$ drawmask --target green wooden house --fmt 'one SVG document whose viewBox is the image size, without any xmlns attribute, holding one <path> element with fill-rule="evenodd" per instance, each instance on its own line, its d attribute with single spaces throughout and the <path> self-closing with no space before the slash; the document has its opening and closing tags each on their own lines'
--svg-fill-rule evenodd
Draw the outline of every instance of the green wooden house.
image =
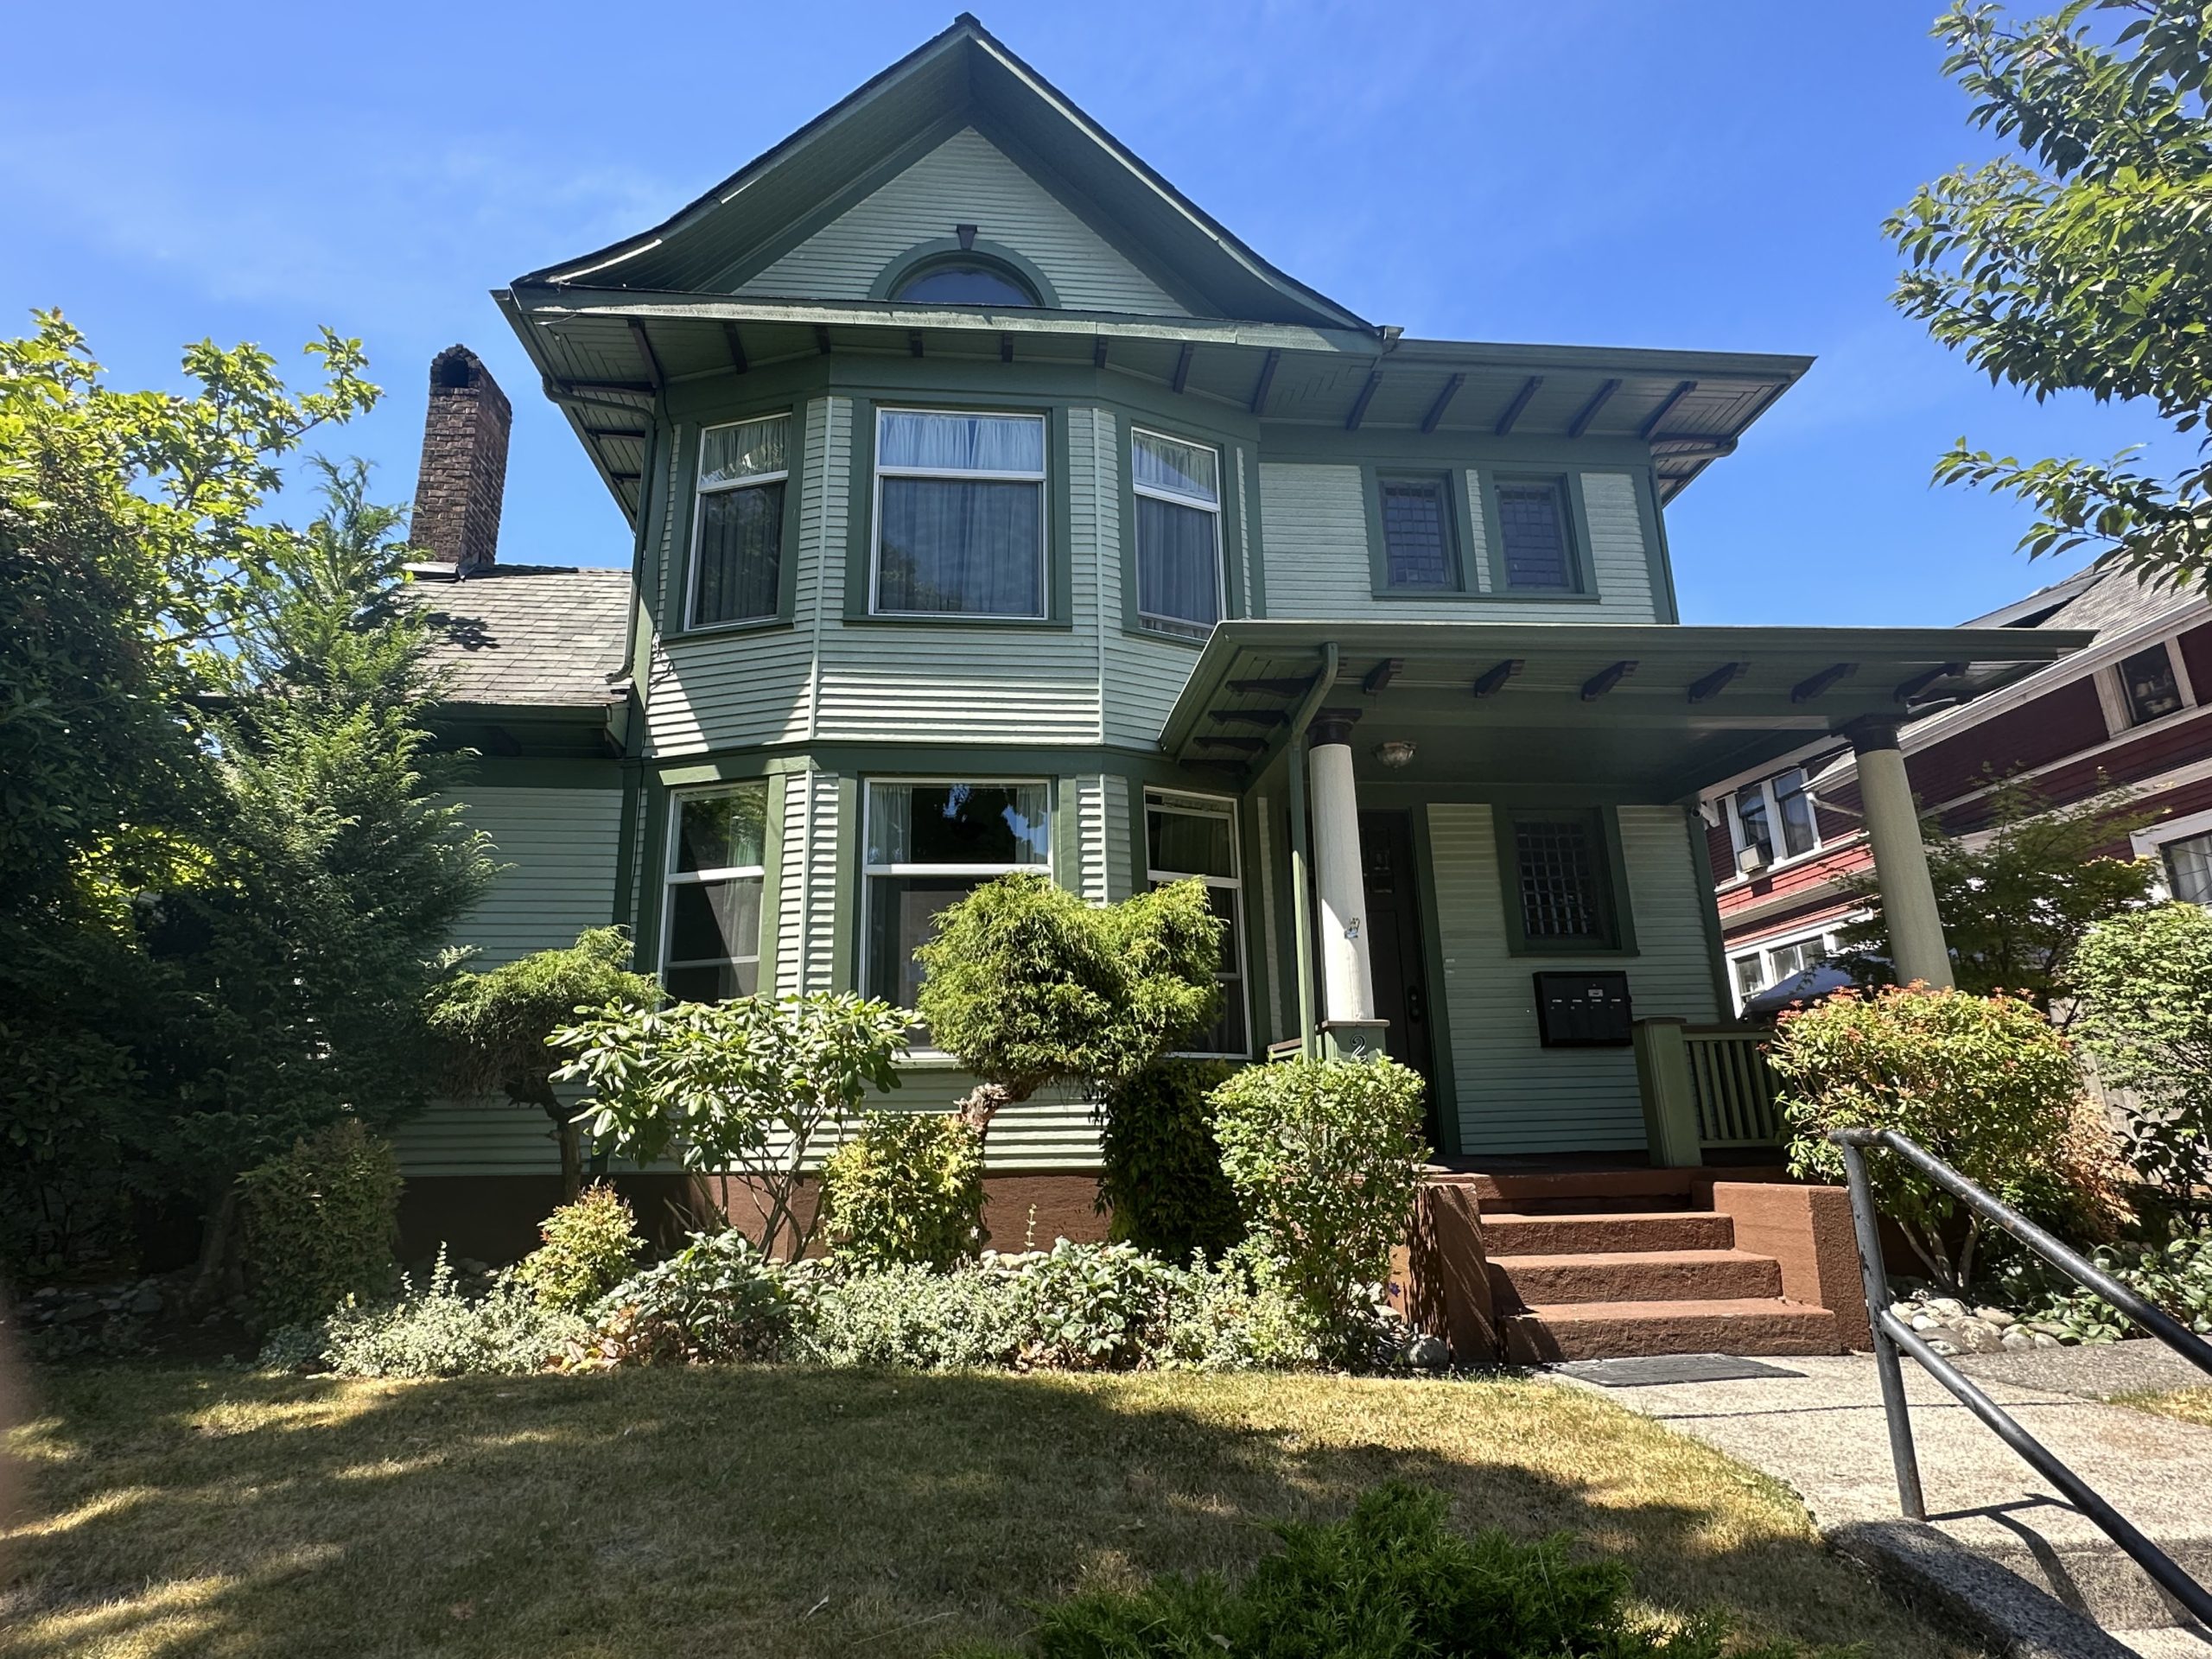
<svg viewBox="0 0 2212 1659">
<path fill-rule="evenodd" d="M 1372 322 L 1274 267 L 966 16 L 658 226 L 522 276 L 494 297 L 636 536 L 626 571 L 533 569 L 494 558 L 507 405 L 477 359 L 458 347 L 435 364 L 417 537 L 442 552 L 419 593 L 452 621 L 445 725 L 484 755 L 467 804 L 508 867 L 468 933 L 493 962 L 615 920 L 677 995 L 854 987 L 911 1003 L 914 948 L 946 901 L 1004 870 L 1036 869 L 1098 901 L 1197 874 L 1231 924 L 1224 1015 L 1192 1051 L 1255 1059 L 1277 1045 L 1388 1047 L 1429 1076 L 1438 1153 L 1464 1161 L 1558 1152 L 1694 1161 L 1703 1141 L 1758 1140 L 1759 1122 L 1681 1118 L 1681 1048 L 1727 1011 L 1697 790 L 1827 733 L 1855 744 L 1891 903 L 1927 887 L 1892 733 L 1909 706 L 2023 672 L 2077 643 L 2044 632 L 1688 627 L 1677 618 L 1665 512 L 1808 368 L 1799 357 L 1418 340 Z M 1087 1214 L 1097 1136 L 1088 1102 L 1061 1096 L 1009 1109 L 992 1133 L 994 1181 L 1065 1230 Z M 416 1190 L 546 1175 L 554 1154 L 534 1113 L 450 1102 L 407 1131 L 403 1149 Z M 965 1087 L 944 1061 L 918 1057 L 898 1103 L 938 1107 Z M 1946 973 L 1931 905 L 1899 952 L 1925 978 Z"/>
</svg>

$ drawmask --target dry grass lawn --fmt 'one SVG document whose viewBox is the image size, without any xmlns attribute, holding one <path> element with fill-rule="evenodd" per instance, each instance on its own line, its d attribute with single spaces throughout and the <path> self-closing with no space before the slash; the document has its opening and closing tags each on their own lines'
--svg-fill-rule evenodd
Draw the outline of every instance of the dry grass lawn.
<svg viewBox="0 0 2212 1659">
<path fill-rule="evenodd" d="M 2112 1402 L 2173 1417 L 2194 1424 L 2212 1426 L 2212 1386 L 2186 1389 L 2165 1393 L 2152 1393 L 2116 1396 Z"/>
<path fill-rule="evenodd" d="M 217 1370 L 116 1369 L 47 1374 L 35 1420 L 14 1438 L 33 1484 L 32 1510 L 12 1524 L 0 1573 L 0 1654 L 13 1659 L 151 1659 L 151 1656 L 780 1656 L 926 1654 L 960 1639 L 1019 1637 L 1034 1605 L 1071 1589 L 1172 1570 L 1240 1567 L 1268 1549 L 1267 1518 L 1336 1516 L 1357 1491 L 1394 1475 L 1436 1484 L 1452 1494 L 1458 1522 L 1532 1535 L 1563 1528 L 1630 1560 L 1643 1600 L 1663 1611 L 1732 1607 L 1758 1632 L 1863 1644 L 1870 1655 L 1934 1656 L 1952 1651 L 1819 1546 L 1799 1505 L 1777 1484 L 1599 1399 L 1539 1382 L 1390 1381 L 1296 1376 L 934 1376 L 738 1368 L 414 1383 L 283 1378 Z"/>
</svg>

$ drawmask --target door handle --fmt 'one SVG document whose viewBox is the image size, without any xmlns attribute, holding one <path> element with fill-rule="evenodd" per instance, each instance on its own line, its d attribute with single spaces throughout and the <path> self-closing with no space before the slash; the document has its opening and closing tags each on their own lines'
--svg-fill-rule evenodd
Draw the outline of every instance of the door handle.
<svg viewBox="0 0 2212 1659">
<path fill-rule="evenodd" d="M 1407 1018 L 1410 1025 L 1424 1023 L 1426 1011 L 1425 998 L 1420 987 L 1414 986 L 1407 988 L 1405 1001 Z"/>
</svg>

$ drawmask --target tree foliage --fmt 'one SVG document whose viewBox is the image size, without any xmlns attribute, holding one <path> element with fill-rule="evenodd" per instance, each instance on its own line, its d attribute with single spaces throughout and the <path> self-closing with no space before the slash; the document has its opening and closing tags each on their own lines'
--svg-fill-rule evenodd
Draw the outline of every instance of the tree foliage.
<svg viewBox="0 0 2212 1659">
<path fill-rule="evenodd" d="M 1041 876 L 1016 873 L 985 884 L 938 915 L 935 933 L 915 952 L 926 972 L 918 1000 L 932 1041 L 983 1080 L 962 1107 L 978 1128 L 986 1129 L 995 1112 L 1055 1083 L 1071 1082 L 1108 1090 L 1144 1069 L 1174 1043 L 1204 1028 L 1219 1007 L 1217 973 L 1223 928 L 1199 880 L 1181 881 L 1107 906 L 1094 906 Z"/>
<path fill-rule="evenodd" d="M 557 1096 L 553 1074 L 563 1062 L 550 1046 L 554 1034 L 583 1014 L 619 1003 L 645 1010 L 661 1001 L 656 979 L 628 970 L 633 947 L 625 930 L 613 926 L 584 930 L 570 947 L 537 952 L 486 971 L 460 973 L 434 990 L 428 1008 L 429 1027 L 440 1043 L 439 1073 L 446 1086 L 462 1095 L 499 1091 L 518 1104 L 536 1107 L 546 1116 L 559 1148 L 565 1205 L 576 1203 L 582 1186 L 581 1135 L 574 1112 Z"/>
<path fill-rule="evenodd" d="M 2077 1027 L 2082 1045 L 2098 1059 L 2101 1080 L 2136 1096 L 2130 1124 L 2130 1159 L 2140 1173 L 2184 1202 L 2212 1186 L 2212 913 L 2193 905 L 2169 904 L 2117 916 L 2093 929 L 2082 946 L 2075 972 L 2083 1009 Z"/>
<path fill-rule="evenodd" d="M 1974 100 L 1972 124 L 2015 144 L 2018 154 L 1955 170 L 1923 188 L 1886 226 L 1906 262 L 1896 303 L 1991 377 L 2046 397 L 2068 390 L 2145 403 L 2177 434 L 2201 429 L 2212 391 L 2212 129 L 2205 99 L 2212 68 L 2212 13 L 2188 0 L 2088 0 L 2017 23 L 1999 7 L 1958 1 L 1935 28 L 1949 51 L 1944 68 Z M 1938 479 L 1986 486 L 2030 502 L 2039 516 L 2021 543 L 2032 556 L 2094 547 L 2103 559 L 2155 578 L 2201 577 L 2212 564 L 2212 454 L 2163 476 L 2124 454 L 2100 463 L 2074 457 L 2023 461 L 1971 448 L 1963 437 L 1937 464 Z"/>
<path fill-rule="evenodd" d="M 2013 778 L 1993 785 L 1990 824 L 1972 838 L 1948 833 L 1933 817 L 1923 825 L 1931 880 L 1952 954 L 1958 988 L 1975 995 L 2016 993 L 2066 1022 L 2075 957 L 2087 932 L 2101 922 L 2147 902 L 2158 872 L 2154 860 L 2113 858 L 2105 851 L 2154 817 L 2107 798 L 2053 807 L 2027 781 Z M 1840 931 L 1846 955 L 1886 957 L 1889 946 L 1878 873 L 1867 872 L 1842 884 L 1869 912 L 1867 918 Z"/>
</svg>

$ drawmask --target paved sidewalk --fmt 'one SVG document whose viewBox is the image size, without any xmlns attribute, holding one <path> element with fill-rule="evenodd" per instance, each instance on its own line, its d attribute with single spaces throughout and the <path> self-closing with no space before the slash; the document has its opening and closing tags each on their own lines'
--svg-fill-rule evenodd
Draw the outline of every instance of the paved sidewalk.
<svg viewBox="0 0 2212 1659">
<path fill-rule="evenodd" d="M 1970 1548 L 1998 1561 L 2145 1652 L 2212 1654 L 2212 1646 L 2171 1627 L 2175 1617 L 2149 1579 L 1992 1433 L 1908 1358 L 1904 1369 L 1928 1509 L 1939 1528 Z M 2212 1431 L 2082 1396 L 2188 1382 L 2126 1344 L 2104 1370 L 2079 1350 L 2031 1368 L 2028 1356 L 1980 1356 L 1975 1381 L 2033 1434 L 2201 1581 L 2212 1581 Z M 1901 1514 L 1872 1357 L 1859 1356 L 1768 1360 L 1800 1376 L 1598 1389 L 1611 1401 L 1707 1442 L 1792 1486 L 1823 1530 Z"/>
</svg>

